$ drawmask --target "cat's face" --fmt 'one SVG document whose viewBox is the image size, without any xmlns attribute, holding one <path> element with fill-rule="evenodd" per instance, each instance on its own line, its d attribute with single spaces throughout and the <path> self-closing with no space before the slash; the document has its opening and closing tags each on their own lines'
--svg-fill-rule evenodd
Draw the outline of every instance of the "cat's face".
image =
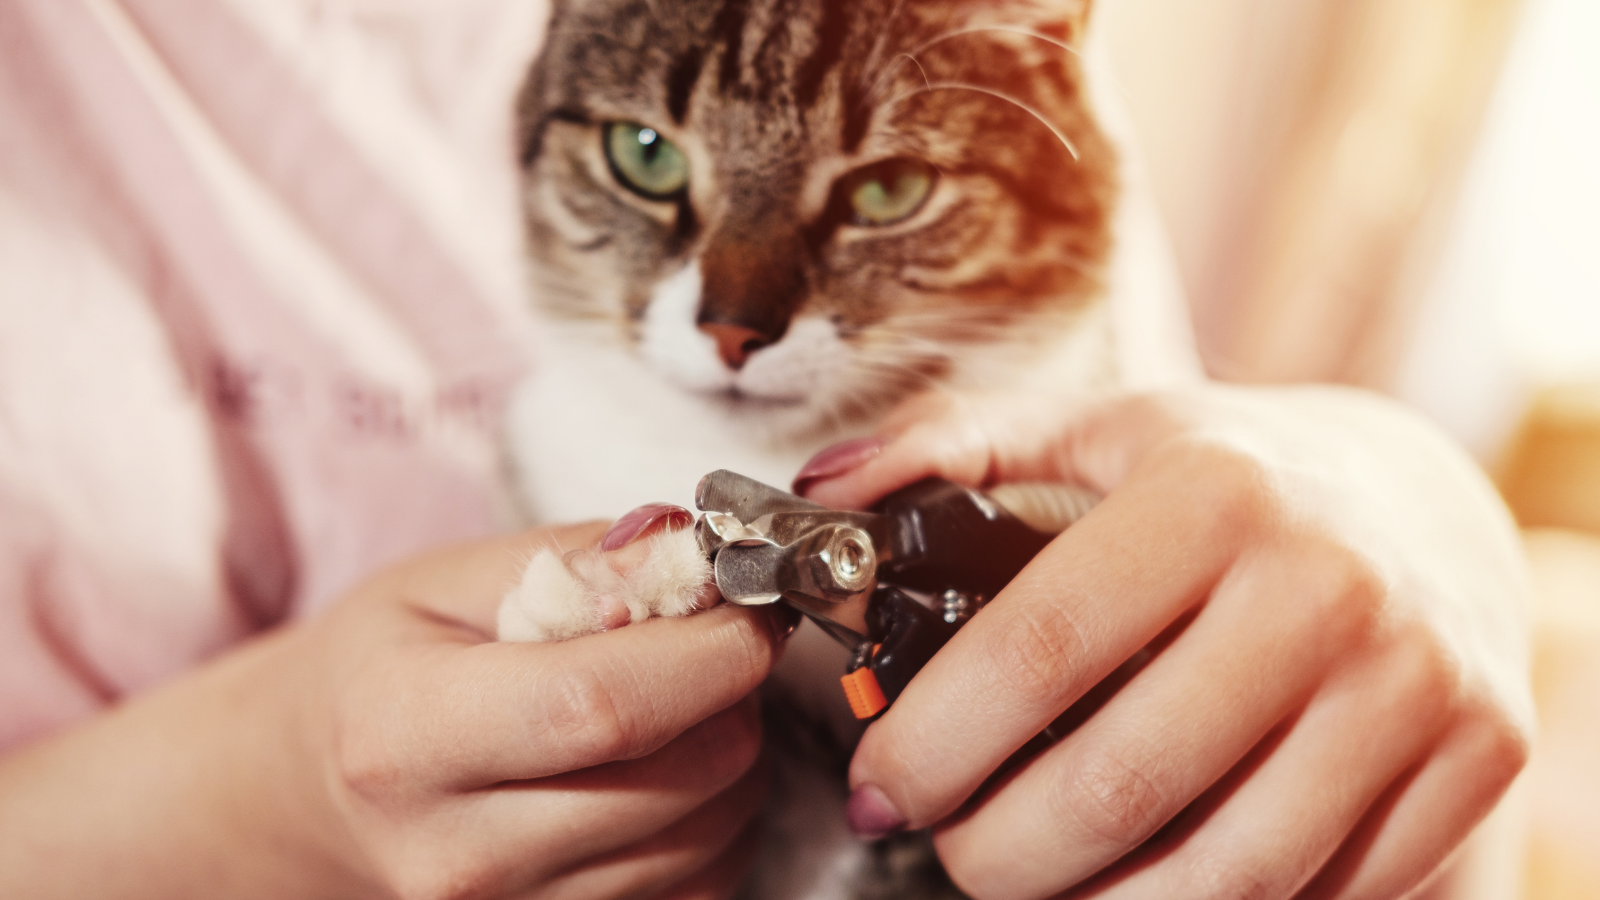
<svg viewBox="0 0 1600 900">
<path fill-rule="evenodd" d="M 544 52 L 533 68 L 518 109 L 526 172 L 524 207 L 540 300 L 548 315 L 601 322 L 667 380 L 739 414 L 790 432 L 850 422 L 933 383 L 993 379 L 1060 337 L 1098 297 L 1115 193 L 1113 154 L 1087 109 L 1077 54 L 1088 0 L 566 0 L 558 2 Z"/>
</svg>

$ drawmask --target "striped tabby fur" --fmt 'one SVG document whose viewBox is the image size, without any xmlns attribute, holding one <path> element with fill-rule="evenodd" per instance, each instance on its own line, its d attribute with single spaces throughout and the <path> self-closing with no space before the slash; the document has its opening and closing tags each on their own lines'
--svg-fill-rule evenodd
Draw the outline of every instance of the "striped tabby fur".
<svg viewBox="0 0 1600 900">
<path fill-rule="evenodd" d="M 786 433 L 858 421 L 930 383 L 993 382 L 1055 347 L 1100 295 L 1101 271 L 1110 250 L 1109 220 L 1117 191 L 1113 153 L 1082 100 L 1080 59 L 1069 47 L 1082 37 L 1084 2 L 889 0 L 563 0 L 520 101 L 519 118 L 527 181 L 524 206 L 540 301 L 550 316 L 611 323 L 620 341 L 639 342 L 654 287 L 691 261 L 698 261 L 704 282 L 699 314 L 743 321 L 780 336 L 798 320 L 821 320 L 838 334 L 826 373 L 807 373 L 802 390 L 761 392 L 730 385 L 706 392 L 736 413 L 780 421 Z M 619 187 L 602 158 L 600 128 L 615 119 L 645 123 L 686 149 L 694 166 L 688 194 L 676 202 L 649 202 Z M 888 227 L 855 227 L 842 212 L 836 179 L 861 165 L 897 155 L 920 157 L 939 169 L 939 182 L 925 208 L 906 222 Z"/>
</svg>

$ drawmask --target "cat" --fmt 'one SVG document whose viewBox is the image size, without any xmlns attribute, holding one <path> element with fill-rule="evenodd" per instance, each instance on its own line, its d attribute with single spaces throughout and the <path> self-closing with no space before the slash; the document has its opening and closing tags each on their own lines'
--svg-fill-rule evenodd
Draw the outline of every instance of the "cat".
<svg viewBox="0 0 1600 900">
<path fill-rule="evenodd" d="M 508 427 L 508 452 L 522 500 L 534 522 L 612 517 L 649 499 L 687 505 L 699 476 L 721 467 L 781 485 L 822 445 L 865 432 L 897 402 L 925 389 L 1097 388 L 1138 382 L 1139 358 L 1182 356 L 1121 325 L 1118 308 L 1166 309 L 1144 320 L 1174 322 L 1175 282 L 1149 215 L 1127 200 L 1129 173 L 1104 125 L 1103 88 L 1085 74 L 1090 0 L 556 0 L 546 41 L 517 103 L 526 242 L 543 338 L 539 369 L 517 392 Z M 916 836 L 865 847 L 843 830 L 843 767 L 859 731 L 836 692 L 844 654 L 813 629 L 801 629 L 776 675 L 768 724 L 795 758 L 820 764 L 787 768 L 779 794 L 833 797 L 835 804 L 779 804 L 768 816 L 771 840 L 748 897 L 960 897 Z M 597 596 L 619 591 L 613 573 L 587 554 L 536 558 L 502 609 L 502 637 L 553 640 L 598 629 Z M 661 563 L 625 586 L 628 619 L 693 610 L 692 586 L 703 580 L 687 531 L 657 539 L 648 550 Z"/>
</svg>

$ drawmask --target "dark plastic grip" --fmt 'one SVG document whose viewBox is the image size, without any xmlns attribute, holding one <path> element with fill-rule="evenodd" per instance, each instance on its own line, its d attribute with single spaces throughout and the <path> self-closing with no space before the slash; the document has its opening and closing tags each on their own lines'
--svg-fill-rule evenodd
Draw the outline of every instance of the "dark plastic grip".
<svg viewBox="0 0 1600 900">
<path fill-rule="evenodd" d="M 868 622 L 875 648 L 865 662 L 871 668 L 886 701 L 891 705 L 914 676 L 954 635 L 960 625 L 947 623 L 937 614 L 895 587 L 879 588 L 869 607 Z"/>
<path fill-rule="evenodd" d="M 849 666 L 850 672 L 869 666 L 886 705 L 893 703 L 919 670 L 952 638 L 967 616 L 951 622 L 899 588 L 906 588 L 939 597 L 952 589 L 975 604 L 986 602 L 1007 585 L 1055 536 L 1028 527 L 983 494 L 942 479 L 929 478 L 889 495 L 872 510 L 891 519 L 890 556 L 879 568 L 880 587 L 872 597 L 866 612 L 870 643 Z"/>
<path fill-rule="evenodd" d="M 892 519 L 891 558 L 880 569 L 880 581 L 933 594 L 953 589 L 967 595 L 989 599 L 1002 590 L 1055 536 L 1031 529 L 980 492 L 937 478 L 928 478 L 889 495 L 873 510 Z"/>
</svg>

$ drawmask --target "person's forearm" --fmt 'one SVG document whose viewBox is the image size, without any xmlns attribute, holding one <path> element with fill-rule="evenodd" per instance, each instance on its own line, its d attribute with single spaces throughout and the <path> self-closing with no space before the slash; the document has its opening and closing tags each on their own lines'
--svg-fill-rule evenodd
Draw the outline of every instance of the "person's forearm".
<svg viewBox="0 0 1600 900">
<path fill-rule="evenodd" d="M 261 660 L 277 651 L 284 638 L 271 638 L 245 648 L 192 675 L 63 734 L 0 758 L 0 894 L 33 898 L 204 898 L 318 896 L 314 882 L 339 882 L 299 849 L 307 844 L 274 837 L 289 832 L 276 826 L 289 815 L 303 828 L 316 819 L 305 811 L 283 808 L 289 797 L 269 787 L 295 759 L 292 730 L 272 725 L 283 720 L 269 709 L 285 686 L 255 683 Z M 261 809 L 262 797 L 276 802 Z"/>
</svg>

